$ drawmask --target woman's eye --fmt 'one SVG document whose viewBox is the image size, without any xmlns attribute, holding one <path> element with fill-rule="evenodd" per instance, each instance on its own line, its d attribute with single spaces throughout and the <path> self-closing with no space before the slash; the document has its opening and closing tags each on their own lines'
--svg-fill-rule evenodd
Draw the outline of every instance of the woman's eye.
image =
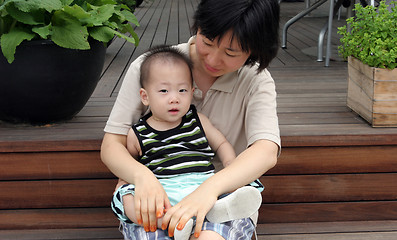
<svg viewBox="0 0 397 240">
<path fill-rule="evenodd" d="M 228 53 L 227 51 L 226 54 L 226 55 L 230 57 L 236 57 L 236 55 Z"/>
<path fill-rule="evenodd" d="M 203 43 L 208 46 L 212 46 L 212 42 L 211 42 L 207 40 L 208 41 L 203 40 Z"/>
</svg>

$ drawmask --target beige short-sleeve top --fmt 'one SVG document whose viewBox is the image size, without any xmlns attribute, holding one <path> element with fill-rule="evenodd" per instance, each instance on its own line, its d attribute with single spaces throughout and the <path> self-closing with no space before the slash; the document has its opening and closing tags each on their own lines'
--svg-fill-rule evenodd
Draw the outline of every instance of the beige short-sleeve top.
<svg viewBox="0 0 397 240">
<path fill-rule="evenodd" d="M 269 72 L 266 69 L 258 74 L 256 67 L 244 66 L 237 71 L 229 73 L 219 77 L 208 91 L 203 99 L 200 90 L 196 88 L 194 93 L 193 102 L 199 112 L 207 116 L 216 128 L 220 130 L 234 147 L 237 154 L 241 153 L 245 149 L 256 141 L 262 139 L 269 140 L 277 144 L 280 148 L 281 144 L 276 107 L 276 96 L 275 83 Z M 140 56 L 131 64 L 126 74 L 119 93 L 106 125 L 104 131 L 110 133 L 126 135 L 132 124 L 138 121 L 139 119 L 147 110 L 140 100 L 139 92 L 140 86 L 139 79 L 142 56 Z M 180 50 L 189 55 L 189 46 L 195 42 L 195 37 L 191 37 L 187 43 L 180 44 L 176 46 Z"/>
</svg>

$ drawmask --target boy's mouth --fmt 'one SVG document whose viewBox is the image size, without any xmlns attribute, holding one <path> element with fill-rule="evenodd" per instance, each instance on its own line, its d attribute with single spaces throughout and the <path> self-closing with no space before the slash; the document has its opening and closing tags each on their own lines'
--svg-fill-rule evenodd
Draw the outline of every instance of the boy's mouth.
<svg viewBox="0 0 397 240">
<path fill-rule="evenodd" d="M 179 112 L 179 110 L 175 108 L 171 109 L 168 111 L 173 114 L 175 114 Z"/>
</svg>

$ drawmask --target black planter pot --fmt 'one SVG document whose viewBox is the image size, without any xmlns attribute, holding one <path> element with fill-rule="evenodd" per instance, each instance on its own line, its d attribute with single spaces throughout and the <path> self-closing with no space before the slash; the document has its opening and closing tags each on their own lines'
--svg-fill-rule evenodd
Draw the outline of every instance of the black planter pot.
<svg viewBox="0 0 397 240">
<path fill-rule="evenodd" d="M 78 113 L 84 106 L 92 94 L 99 80 L 104 63 L 106 48 L 103 43 L 96 41 L 90 42 L 91 50 L 75 50 L 62 48 L 47 40 L 38 40 L 24 43 L 17 48 L 14 62 L 9 64 L 0 51 L 0 120 L 18 123 L 28 123 L 36 125 L 51 123 L 70 119 Z"/>
</svg>

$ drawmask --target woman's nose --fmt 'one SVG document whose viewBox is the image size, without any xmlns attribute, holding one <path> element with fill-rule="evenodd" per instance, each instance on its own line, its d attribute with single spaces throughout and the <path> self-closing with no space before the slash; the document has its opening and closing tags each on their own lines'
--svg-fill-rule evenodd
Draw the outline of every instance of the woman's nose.
<svg viewBox="0 0 397 240">
<path fill-rule="evenodd" d="M 219 61 L 220 61 L 220 57 L 218 51 L 213 51 L 209 53 L 208 52 L 207 59 L 207 63 L 212 66 L 214 66 L 218 65 Z"/>
</svg>

